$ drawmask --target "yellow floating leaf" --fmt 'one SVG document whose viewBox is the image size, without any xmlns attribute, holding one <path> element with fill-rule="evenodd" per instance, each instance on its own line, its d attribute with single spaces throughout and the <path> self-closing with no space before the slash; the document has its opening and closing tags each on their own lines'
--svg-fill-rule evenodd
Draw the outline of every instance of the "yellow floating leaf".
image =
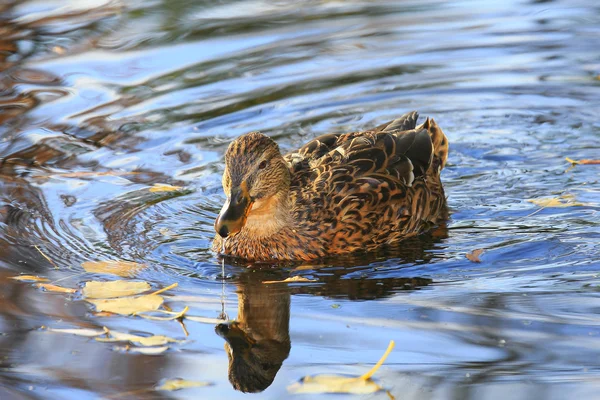
<svg viewBox="0 0 600 400">
<path fill-rule="evenodd" d="M 105 311 L 123 315 L 131 315 L 140 312 L 157 310 L 162 305 L 164 300 L 160 295 L 153 294 L 136 297 L 130 297 L 111 299 L 93 299 L 87 300 L 96 307 L 97 311 Z"/>
<path fill-rule="evenodd" d="M 168 286 L 158 290 L 153 293 L 155 295 L 159 294 L 172 289 L 178 286 L 178 283 L 174 283 Z"/>
<path fill-rule="evenodd" d="M 584 206 L 583 203 L 573 201 L 573 196 L 565 195 L 560 197 L 539 199 L 531 199 L 527 200 L 527 201 L 544 208 L 552 207 L 553 208 L 569 207 L 576 206 Z"/>
<path fill-rule="evenodd" d="M 177 378 L 175 379 L 167 380 L 161 385 L 156 388 L 156 390 L 167 391 L 174 391 L 187 388 L 200 387 L 210 386 L 211 384 L 210 382 L 194 381 L 190 381 L 182 379 Z"/>
<path fill-rule="evenodd" d="M 588 159 L 576 160 L 566 157 L 565 160 L 573 165 L 583 164 L 581 165 L 590 164 L 596 164 L 596 165 L 600 164 L 600 160 Z"/>
<path fill-rule="evenodd" d="M 92 273 L 98 273 L 109 274 L 124 277 L 132 277 L 147 267 L 146 265 L 133 262 L 125 261 L 106 260 L 104 261 L 88 261 L 83 263 L 82 266 L 85 271 Z"/>
<path fill-rule="evenodd" d="M 148 355 L 158 355 L 163 353 L 169 349 L 169 346 L 157 347 L 138 347 L 122 346 L 118 346 L 113 349 L 119 351 L 125 351 L 133 353 L 138 353 Z"/>
<path fill-rule="evenodd" d="M 177 234 L 168 228 L 161 228 L 158 230 L 160 234 L 166 237 L 175 239 L 181 237 L 181 235 Z"/>
<path fill-rule="evenodd" d="M 59 268 L 57 264 L 48 256 L 36 245 L 32 246 L 51 264 L 57 269 Z"/>
<path fill-rule="evenodd" d="M 176 339 L 161 335 L 155 335 L 147 337 L 114 331 L 110 330 L 109 332 L 111 337 L 105 338 L 96 338 L 97 341 L 104 342 L 114 342 L 127 341 L 138 344 L 148 347 L 155 346 L 162 346 L 169 343 L 179 343 L 184 342 Z"/>
<path fill-rule="evenodd" d="M 316 280 L 305 278 L 307 277 L 297 276 L 292 276 L 294 277 L 289 277 L 283 280 L 279 281 L 263 281 L 264 284 L 287 283 L 290 282 L 316 282 Z"/>
<path fill-rule="evenodd" d="M 326 375 L 306 376 L 301 381 L 288 386 L 288 391 L 292 393 L 310 393 L 314 394 L 323 393 L 342 393 L 361 394 L 374 393 L 383 389 L 370 379 L 383 363 L 396 344 L 391 340 L 385 353 L 372 369 L 365 374 L 359 377 L 347 377 L 335 375 Z"/>
<path fill-rule="evenodd" d="M 177 191 L 182 189 L 182 187 L 169 185 L 170 184 L 155 184 L 148 190 L 151 192 L 168 192 Z"/>
<path fill-rule="evenodd" d="M 30 275 L 20 275 L 18 276 L 10 277 L 10 279 L 21 281 L 41 282 L 47 282 L 50 280 L 49 279 L 42 277 Z"/>
<path fill-rule="evenodd" d="M 97 312 L 93 313 L 93 316 L 98 317 L 110 317 L 115 315 L 114 313 L 108 312 Z"/>
<path fill-rule="evenodd" d="M 105 327 L 101 330 L 93 329 L 60 329 L 46 328 L 47 331 L 51 332 L 69 334 L 80 336 L 89 337 L 95 337 L 103 335 L 110 331 Z"/>
<path fill-rule="evenodd" d="M 85 298 L 98 299 L 102 299 L 129 296 L 139 294 L 148 291 L 150 288 L 150 284 L 146 282 L 138 282 L 119 280 L 106 282 L 92 281 L 86 282 L 82 292 Z"/>
<path fill-rule="evenodd" d="M 466 254 L 466 258 L 470 261 L 477 263 L 480 263 L 481 261 L 479 257 L 484 251 L 484 249 L 476 249 Z"/>
<path fill-rule="evenodd" d="M 56 292 L 61 293 L 74 293 L 78 291 L 75 289 L 70 288 L 66 288 L 59 286 L 47 283 L 38 283 L 34 285 L 37 287 L 42 288 L 48 291 Z"/>
<path fill-rule="evenodd" d="M 136 313 L 136 315 L 146 319 L 152 320 L 165 321 L 175 320 L 180 318 L 184 316 L 190 308 L 187 306 L 180 312 L 174 312 L 170 311 L 160 310 L 152 311 L 155 313 L 167 314 L 167 317 L 158 317 L 150 315 L 146 315 L 146 314 L 142 312 L 140 313 Z"/>
<path fill-rule="evenodd" d="M 310 393 L 314 394 L 327 393 L 338 393 L 365 394 L 377 392 L 383 388 L 371 380 L 365 380 L 334 375 L 318 375 L 313 377 L 307 376 L 301 382 L 297 382 L 291 385 L 287 388 L 290 393 L 299 394 L 303 394 Z"/>
</svg>

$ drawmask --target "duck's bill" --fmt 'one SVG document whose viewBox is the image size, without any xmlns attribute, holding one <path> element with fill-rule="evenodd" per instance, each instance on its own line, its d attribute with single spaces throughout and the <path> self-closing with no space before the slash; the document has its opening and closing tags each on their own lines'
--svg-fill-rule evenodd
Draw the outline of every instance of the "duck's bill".
<svg viewBox="0 0 600 400">
<path fill-rule="evenodd" d="M 232 189 L 230 198 L 228 198 L 215 222 L 215 229 L 218 234 L 224 238 L 237 233 L 242 229 L 246 221 L 249 212 L 252 206 L 252 202 L 247 189 L 245 182 L 238 188 Z"/>
<path fill-rule="evenodd" d="M 236 349 L 241 348 L 247 348 L 254 344 L 256 341 L 250 337 L 239 326 L 237 322 L 230 323 L 221 323 L 215 326 L 215 332 L 229 343 L 233 347 Z"/>
</svg>

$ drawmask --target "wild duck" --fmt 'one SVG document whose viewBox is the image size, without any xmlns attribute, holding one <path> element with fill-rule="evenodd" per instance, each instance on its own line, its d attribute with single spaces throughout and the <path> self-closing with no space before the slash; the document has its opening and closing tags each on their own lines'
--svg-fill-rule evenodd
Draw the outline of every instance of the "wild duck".
<svg viewBox="0 0 600 400">
<path fill-rule="evenodd" d="M 418 113 L 413 111 L 371 130 L 341 134 L 328 134 L 315 138 L 298 150 L 282 155 L 275 141 L 260 132 L 251 132 L 236 139 L 229 146 L 225 155 L 225 168 L 222 183 L 227 200 L 215 222 L 216 236 L 213 243 L 213 250 L 221 254 L 251 261 L 309 260 L 359 251 L 371 251 L 423 232 L 446 219 L 446 201 L 440 175 L 448 157 L 448 140 L 432 118 L 417 126 Z"/>
</svg>

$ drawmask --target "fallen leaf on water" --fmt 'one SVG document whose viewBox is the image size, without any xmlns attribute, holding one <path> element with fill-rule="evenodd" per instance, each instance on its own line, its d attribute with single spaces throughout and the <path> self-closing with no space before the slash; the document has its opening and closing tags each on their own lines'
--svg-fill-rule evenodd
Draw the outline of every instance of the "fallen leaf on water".
<svg viewBox="0 0 600 400">
<path fill-rule="evenodd" d="M 128 296 L 139 294 L 148 291 L 150 288 L 150 284 L 146 282 L 136 282 L 120 280 L 106 282 L 92 281 L 86 282 L 85 286 L 83 289 L 82 293 L 85 298 L 98 299 L 103 299 Z"/>
<path fill-rule="evenodd" d="M 78 291 L 75 289 L 70 288 L 66 288 L 59 286 L 47 283 L 36 283 L 35 286 L 46 290 L 49 291 L 61 293 L 74 293 Z"/>
<path fill-rule="evenodd" d="M 30 275 L 20 275 L 18 276 L 10 277 L 10 279 L 21 281 L 44 282 L 48 282 L 50 280 L 49 279 L 42 277 Z"/>
<path fill-rule="evenodd" d="M 120 346 L 116 346 L 113 350 L 120 351 L 124 351 L 132 353 L 138 353 L 146 355 L 158 355 L 163 353 L 170 348 L 169 346 L 157 347 L 142 347 Z"/>
<path fill-rule="evenodd" d="M 174 283 L 168 286 L 158 290 L 151 294 L 157 295 L 164 292 L 172 289 L 178 286 L 178 283 Z"/>
<path fill-rule="evenodd" d="M 573 165 L 584 164 L 600 164 L 600 160 L 586 159 L 578 160 L 574 160 L 570 158 L 566 157 L 565 160 Z"/>
<path fill-rule="evenodd" d="M 584 206 L 585 204 L 578 202 L 574 201 L 575 197 L 572 195 L 564 195 L 557 197 L 553 198 L 535 199 L 531 199 L 527 200 L 527 201 L 544 208 L 549 207 L 559 208 L 561 207 Z"/>
<path fill-rule="evenodd" d="M 111 317 L 115 315 L 114 313 L 108 312 L 96 312 L 91 314 L 94 316 L 97 317 Z"/>
<path fill-rule="evenodd" d="M 174 391 L 187 388 L 200 387 L 210 386 L 211 384 L 210 382 L 194 381 L 190 381 L 182 379 L 176 378 L 175 379 L 167 380 L 161 385 L 156 388 L 156 390 L 167 391 Z"/>
<path fill-rule="evenodd" d="M 327 393 L 339 393 L 362 394 L 373 393 L 382 390 L 381 386 L 371 380 L 364 380 L 356 378 L 351 378 L 333 375 L 318 375 L 313 377 L 307 376 L 300 382 L 288 386 L 288 392 L 296 394 L 303 394 L 310 393 L 314 394 Z"/>
<path fill-rule="evenodd" d="M 79 336 L 90 337 L 95 337 L 103 335 L 110 331 L 105 327 L 101 330 L 93 329 L 62 329 L 46 328 L 47 331 L 52 332 L 58 333 L 71 334 Z"/>
<path fill-rule="evenodd" d="M 347 377 L 335 375 L 327 375 L 305 376 L 302 380 L 291 385 L 287 388 L 290 393 L 310 393 L 314 394 L 325 393 L 341 393 L 362 394 L 373 393 L 382 390 L 382 387 L 377 384 L 370 379 L 383 363 L 396 344 L 391 340 L 387 349 L 381 358 L 371 370 L 359 377 Z"/>
<path fill-rule="evenodd" d="M 105 311 L 123 315 L 131 315 L 140 312 L 157 310 L 162 305 L 164 301 L 163 297 L 155 294 L 148 295 L 144 295 L 137 297 L 130 297 L 111 299 L 94 299 L 86 300 L 95 306 L 97 311 Z"/>
<path fill-rule="evenodd" d="M 161 335 L 155 335 L 146 337 L 125 333 L 109 330 L 110 337 L 106 338 L 96 338 L 97 341 L 104 342 L 116 342 L 127 341 L 142 345 L 147 347 L 156 346 L 162 346 L 169 343 L 182 343 L 183 341 Z"/>
<path fill-rule="evenodd" d="M 480 263 L 481 261 L 479 257 L 484 251 L 484 249 L 476 249 L 466 254 L 466 258 L 470 261 L 477 263 Z"/>
<path fill-rule="evenodd" d="M 298 276 L 289 277 L 283 280 L 279 281 L 264 281 L 261 283 L 266 284 L 284 283 L 291 282 L 315 282 L 318 280 L 310 279 L 297 275 Z"/>
<path fill-rule="evenodd" d="M 163 310 L 157 310 L 152 312 L 156 313 L 167 314 L 167 317 L 160 317 L 149 315 L 147 315 L 143 312 L 134 314 L 143 318 L 151 320 L 164 321 L 176 320 L 182 317 L 186 314 L 189 309 L 187 305 L 182 311 L 178 312 L 167 311 Z"/>
<path fill-rule="evenodd" d="M 182 189 L 182 187 L 169 185 L 167 184 L 155 184 L 148 190 L 151 192 L 166 192 L 177 191 Z"/>
<path fill-rule="evenodd" d="M 48 256 L 41 250 L 39 246 L 35 245 L 33 247 L 51 264 L 53 265 L 55 269 L 57 269 L 59 268 L 57 264 Z"/>
<path fill-rule="evenodd" d="M 101 273 L 114 275 L 122 277 L 132 277 L 142 270 L 146 268 L 146 265 L 128 261 L 104 260 L 106 261 L 88 261 L 83 263 L 82 266 L 85 271 L 92 273 Z"/>
<path fill-rule="evenodd" d="M 166 237 L 175 239 L 181 237 L 181 235 L 177 234 L 168 228 L 161 228 L 158 230 L 160 234 Z"/>
</svg>

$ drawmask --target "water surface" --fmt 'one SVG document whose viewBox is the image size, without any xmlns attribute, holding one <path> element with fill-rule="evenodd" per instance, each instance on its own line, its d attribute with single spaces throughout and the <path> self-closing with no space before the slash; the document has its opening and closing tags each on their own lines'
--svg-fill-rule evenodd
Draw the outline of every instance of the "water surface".
<svg viewBox="0 0 600 400">
<path fill-rule="evenodd" d="M 595 398 L 600 388 L 600 211 L 599 166 L 570 166 L 563 158 L 592 159 L 600 155 L 600 6 L 593 1 L 302 1 L 15 1 L 0 3 L 0 297 L 0 399 L 197 398 L 246 398 L 236 389 L 263 390 L 256 398 L 277 399 L 290 397 L 286 388 L 304 376 L 324 373 L 362 375 L 377 361 L 391 339 L 397 346 L 375 377 L 397 399 Z M 220 183 L 224 151 L 233 137 L 258 129 L 275 138 L 286 151 L 320 134 L 370 128 L 412 110 L 434 117 L 450 139 L 450 159 L 442 175 L 452 216 L 446 227 L 403 244 L 396 253 L 330 260 L 320 265 L 252 266 L 227 263 L 222 277 L 220 260 L 210 250 L 214 220 L 224 199 Z M 34 273 L 66 287 L 79 288 L 87 281 L 117 279 L 112 275 L 85 273 L 82 262 L 107 259 L 134 261 L 148 266 L 133 277 L 160 288 L 176 282 L 180 286 L 166 293 L 167 305 L 175 311 L 189 305 L 191 314 L 216 319 L 224 309 L 231 319 L 237 317 L 260 344 L 257 357 L 234 360 L 244 373 L 228 375 L 229 362 L 223 339 L 230 332 L 213 324 L 185 321 L 188 341 L 156 356 L 133 354 L 87 338 L 50 333 L 41 328 L 98 328 L 187 339 L 180 323 L 97 315 L 79 294 L 52 293 L 8 277 Z M 213 383 L 209 386 L 168 393 L 150 391 L 162 381 L 175 377 Z M 569 207 L 540 207 L 527 200 L 562 197 Z M 261 282 L 299 275 L 316 282 L 268 285 Z M 180 192 L 149 193 L 155 182 L 186 187 Z M 478 264 L 464 256 L 475 249 L 485 249 Z M 366 397 L 388 399 L 384 391 Z"/>
</svg>

